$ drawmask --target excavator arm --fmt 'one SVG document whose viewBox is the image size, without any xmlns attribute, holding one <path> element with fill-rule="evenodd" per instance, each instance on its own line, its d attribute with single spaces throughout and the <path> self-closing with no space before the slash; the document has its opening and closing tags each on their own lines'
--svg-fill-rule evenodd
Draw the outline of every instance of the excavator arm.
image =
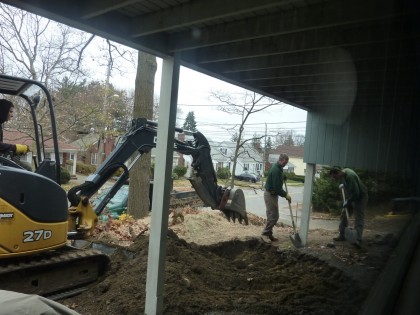
<svg viewBox="0 0 420 315">
<path fill-rule="evenodd" d="M 102 212 L 106 205 L 128 178 L 130 169 L 125 164 L 137 151 L 139 159 L 144 153 L 150 152 L 152 148 L 156 147 L 157 131 L 158 123 L 140 118 L 134 120 L 131 128 L 104 162 L 98 168 L 94 174 L 89 176 L 84 183 L 69 190 L 68 199 L 70 203 L 69 238 L 83 238 L 92 231 L 96 224 L 97 216 Z M 230 189 L 218 185 L 210 154 L 210 146 L 204 135 L 199 132 L 192 133 L 194 140 L 183 142 L 175 139 L 174 150 L 185 155 L 191 155 L 193 159 L 192 165 L 193 171 L 189 180 L 200 198 L 206 205 L 223 212 L 228 220 L 238 221 L 247 224 L 248 222 L 243 191 L 239 189 Z M 100 204 L 92 209 L 89 200 L 113 175 L 118 168 L 123 168 L 123 173 Z M 176 131 L 182 133 L 182 129 L 177 128 Z"/>
</svg>

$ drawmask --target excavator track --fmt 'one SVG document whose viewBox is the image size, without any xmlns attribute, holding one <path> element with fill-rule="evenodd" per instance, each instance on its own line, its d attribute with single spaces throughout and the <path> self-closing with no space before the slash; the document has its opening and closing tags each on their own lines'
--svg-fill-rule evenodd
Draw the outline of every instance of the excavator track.
<svg viewBox="0 0 420 315">
<path fill-rule="evenodd" d="M 48 252 L 33 256 L 15 258 L 0 262 L 0 289 L 29 294 L 35 294 L 50 298 L 55 297 L 65 297 L 77 294 L 88 284 L 97 280 L 105 271 L 109 263 L 109 257 L 97 250 L 91 249 L 77 249 L 69 246 L 58 250 Z"/>
</svg>

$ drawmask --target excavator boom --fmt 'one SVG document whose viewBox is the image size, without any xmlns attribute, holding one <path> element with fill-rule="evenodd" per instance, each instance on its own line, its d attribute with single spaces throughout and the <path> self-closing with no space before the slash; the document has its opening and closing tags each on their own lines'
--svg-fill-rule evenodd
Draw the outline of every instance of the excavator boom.
<svg viewBox="0 0 420 315">
<path fill-rule="evenodd" d="M 128 178 L 130 166 L 124 164 L 137 152 L 139 158 L 156 146 L 157 123 L 143 119 L 134 120 L 131 129 L 93 175 L 89 176 L 85 183 L 70 189 L 68 193 L 60 186 L 60 154 L 52 97 L 44 85 L 36 81 L 0 74 L 0 93 L 17 99 L 16 106 L 26 106 L 32 118 L 34 142 L 33 147 L 33 159 L 34 171 L 28 171 L 5 156 L 0 157 L 0 289 L 51 296 L 67 296 L 81 291 L 86 284 L 96 280 L 106 269 L 109 263 L 109 257 L 105 254 L 89 248 L 84 249 L 68 246 L 70 240 L 88 238 L 97 224 L 98 216 L 106 205 Z M 210 147 L 205 137 L 199 132 L 191 133 L 193 140 L 184 142 L 175 139 L 174 150 L 193 157 L 191 183 L 204 203 L 212 208 L 223 211 L 227 218 L 248 224 L 243 191 L 225 188 L 218 185 L 210 154 Z M 124 171 L 103 201 L 93 209 L 89 200 L 121 167 Z M 45 154 L 46 135 L 52 139 L 53 155 Z M 40 122 L 36 117 L 51 117 Z M 176 132 L 183 132 L 180 128 Z"/>
<path fill-rule="evenodd" d="M 69 225 L 70 237 L 75 239 L 86 238 L 92 231 L 96 225 L 97 217 L 103 210 L 107 203 L 124 183 L 128 179 L 129 170 L 124 163 L 137 152 L 140 156 L 151 151 L 156 145 L 158 123 L 140 118 L 133 121 L 132 127 L 126 134 L 104 162 L 84 183 L 71 189 L 67 195 L 71 205 Z M 193 171 L 189 180 L 198 195 L 207 206 L 222 211 L 228 219 L 242 223 L 248 224 L 244 195 L 241 189 L 230 189 L 218 185 L 210 154 L 210 146 L 204 135 L 199 132 L 192 132 L 193 140 L 184 142 L 175 139 L 174 150 L 185 155 L 191 155 L 193 159 L 192 165 Z M 89 200 L 113 175 L 119 168 L 123 168 L 123 173 L 100 204 L 95 209 L 91 209 Z M 176 132 L 183 132 L 182 129 L 177 128 Z"/>
</svg>

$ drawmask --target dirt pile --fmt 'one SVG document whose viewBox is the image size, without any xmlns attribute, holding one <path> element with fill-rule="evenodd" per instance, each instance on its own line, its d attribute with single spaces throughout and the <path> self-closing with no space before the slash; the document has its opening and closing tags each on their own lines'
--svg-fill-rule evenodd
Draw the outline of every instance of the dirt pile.
<svg viewBox="0 0 420 315">
<path fill-rule="evenodd" d="M 367 229 L 364 249 L 358 250 L 347 244 L 333 245 L 329 243 L 336 232 L 317 230 L 309 232 L 310 246 L 299 250 L 295 249 L 288 238 L 291 228 L 279 225 L 274 231 L 281 241 L 275 246 L 263 243 L 259 237 L 264 221 L 257 217 L 251 217 L 249 226 L 242 226 L 228 222 L 216 211 L 198 211 L 190 210 L 183 214 L 182 219 L 171 217 L 167 242 L 167 252 L 164 294 L 164 314 L 356 314 L 366 296 L 367 291 L 384 265 L 392 247 L 392 242 L 379 242 L 377 231 Z M 148 245 L 148 222 L 143 221 L 129 224 L 119 224 L 118 229 L 99 232 L 97 238 L 115 244 L 120 236 L 124 245 L 132 244 L 128 247 L 120 248 L 112 257 L 111 269 L 101 281 L 93 285 L 84 293 L 61 302 L 84 315 L 129 314 L 144 314 Z"/>
<path fill-rule="evenodd" d="M 164 298 L 164 314 L 171 314 L 342 314 L 356 314 L 366 292 L 359 289 L 357 283 L 348 277 L 340 270 L 315 257 L 293 250 L 279 250 L 256 239 L 245 241 L 231 241 L 208 246 L 190 244 L 178 238 L 175 233 L 170 233 L 167 240 L 166 276 Z M 144 312 L 145 290 L 147 268 L 148 236 L 139 236 L 128 249 L 135 257 L 128 259 L 125 251 L 120 250 L 112 257 L 112 268 L 105 279 L 85 293 L 64 302 L 83 314 L 140 314 Z"/>
</svg>

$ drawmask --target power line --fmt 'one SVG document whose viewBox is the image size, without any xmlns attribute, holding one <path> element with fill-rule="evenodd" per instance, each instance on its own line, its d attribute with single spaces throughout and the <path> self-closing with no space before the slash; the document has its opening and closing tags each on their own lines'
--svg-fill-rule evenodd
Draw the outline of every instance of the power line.
<svg viewBox="0 0 420 315">
<path fill-rule="evenodd" d="M 246 123 L 245 126 L 258 125 L 266 125 L 264 124 L 271 125 L 288 124 L 295 124 L 302 123 L 306 123 L 306 121 L 289 121 L 287 122 L 269 123 Z M 240 125 L 240 123 L 202 123 L 201 121 L 201 124 L 206 125 L 219 125 L 223 126 L 230 125 Z M 195 121 L 198 123 L 199 123 L 199 121 Z"/>
<path fill-rule="evenodd" d="M 194 107 L 226 107 L 233 106 L 248 107 L 252 106 L 256 107 L 277 106 L 293 106 L 285 103 L 279 103 L 273 104 L 267 103 L 269 104 L 177 104 L 177 106 Z"/>
</svg>

